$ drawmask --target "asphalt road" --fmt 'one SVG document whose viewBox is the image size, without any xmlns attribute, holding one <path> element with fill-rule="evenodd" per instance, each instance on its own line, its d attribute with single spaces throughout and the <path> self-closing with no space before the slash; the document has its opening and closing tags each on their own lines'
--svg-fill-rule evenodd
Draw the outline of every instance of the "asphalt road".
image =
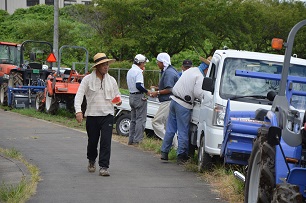
<svg viewBox="0 0 306 203">
<path fill-rule="evenodd" d="M 38 183 L 37 192 L 28 202 L 35 203 L 63 202 L 67 203 L 90 202 L 117 203 L 144 203 L 155 202 L 176 203 L 180 202 L 187 203 L 197 202 L 218 203 L 222 202 L 219 198 L 217 194 L 213 193 L 209 185 L 198 178 L 196 173 L 185 171 L 183 166 L 180 166 L 175 163 L 166 163 L 161 161 L 158 156 L 148 152 L 144 152 L 140 149 L 113 141 L 110 165 L 110 177 L 102 177 L 98 175 L 98 170 L 94 173 L 87 173 L 87 166 L 86 152 L 87 138 L 86 133 L 37 119 L 24 116 L 10 112 L 7 112 L 0 109 L 0 148 L 14 148 L 23 154 L 27 161 L 39 167 L 42 180 Z"/>
</svg>

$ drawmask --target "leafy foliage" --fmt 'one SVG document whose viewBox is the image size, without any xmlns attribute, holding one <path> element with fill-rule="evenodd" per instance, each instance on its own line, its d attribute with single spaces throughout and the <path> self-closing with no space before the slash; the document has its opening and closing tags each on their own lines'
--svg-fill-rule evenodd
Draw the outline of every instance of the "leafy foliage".
<svg viewBox="0 0 306 203">
<path fill-rule="evenodd" d="M 275 37 L 286 39 L 291 28 L 298 22 L 306 18 L 306 4 L 300 1 L 264 0 L 191 0 L 96 0 L 90 5 L 72 5 L 60 9 L 59 46 L 66 45 L 73 45 L 85 47 L 89 50 L 91 63 L 93 63 L 93 55 L 98 52 L 103 52 L 119 61 L 128 61 L 122 64 L 113 66 L 126 66 L 121 68 L 129 68 L 134 56 L 139 53 L 146 55 L 152 61 L 147 64 L 147 69 L 156 69 L 155 58 L 159 52 L 168 52 L 172 57 L 173 64 L 179 69 L 182 60 L 188 58 L 193 60 L 195 64 L 199 63 L 198 56 L 208 57 L 213 54 L 216 49 L 221 49 L 226 46 L 232 49 L 245 50 L 262 52 L 283 53 L 271 50 L 270 45 L 271 39 Z M 26 9 L 18 9 L 11 15 L 4 11 L 0 11 L 0 38 L 4 41 L 20 42 L 30 39 L 34 40 L 53 41 L 53 6 L 37 5 Z M 293 52 L 302 58 L 306 58 L 305 45 L 306 34 L 304 29 L 297 36 Z M 72 53 L 70 57 L 70 63 L 79 58 L 79 53 Z"/>
</svg>

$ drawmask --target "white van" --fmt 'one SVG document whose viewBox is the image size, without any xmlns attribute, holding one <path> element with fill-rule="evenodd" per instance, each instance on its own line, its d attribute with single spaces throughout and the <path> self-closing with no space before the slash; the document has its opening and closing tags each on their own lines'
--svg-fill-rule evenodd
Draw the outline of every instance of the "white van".
<svg viewBox="0 0 306 203">
<path fill-rule="evenodd" d="M 270 110 L 272 102 L 267 99 L 267 93 L 272 90 L 279 91 L 279 82 L 274 80 L 265 80 L 261 79 L 237 76 L 235 74 L 236 70 L 241 70 L 281 74 L 282 64 L 284 60 L 284 55 L 269 54 L 253 52 L 232 50 L 216 50 L 213 56 L 208 70 L 207 75 L 204 79 L 203 84 L 204 95 L 201 101 L 196 101 L 193 109 L 190 128 L 190 152 L 193 153 L 192 149 L 198 148 L 198 168 L 200 171 L 211 166 L 215 159 L 220 157 L 220 149 L 222 144 L 223 138 L 224 119 L 225 111 L 228 99 L 231 99 L 231 110 L 236 111 L 254 111 L 260 108 Z M 292 57 L 291 62 L 292 63 L 305 65 L 305 60 Z M 295 97 L 296 103 L 299 103 L 299 98 Z M 292 101 L 294 106 L 295 101 Z"/>
</svg>

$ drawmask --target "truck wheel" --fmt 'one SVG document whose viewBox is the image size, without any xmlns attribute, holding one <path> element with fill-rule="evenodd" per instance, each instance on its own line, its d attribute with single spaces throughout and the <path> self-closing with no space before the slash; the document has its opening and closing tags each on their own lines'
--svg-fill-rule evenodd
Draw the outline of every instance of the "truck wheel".
<svg viewBox="0 0 306 203">
<path fill-rule="evenodd" d="M 199 172 L 203 172 L 205 170 L 211 169 L 213 162 L 212 158 L 209 154 L 205 152 L 205 138 L 203 135 L 200 142 L 200 146 L 198 150 L 198 170 Z"/>
<path fill-rule="evenodd" d="M 35 101 L 35 107 L 38 112 L 43 112 L 45 108 L 45 104 L 42 100 L 44 99 L 44 92 L 39 92 L 36 94 Z"/>
<path fill-rule="evenodd" d="M 130 125 L 131 121 L 131 115 L 129 114 L 124 114 L 122 115 L 117 119 L 116 124 L 116 128 L 117 134 L 124 136 L 129 136 Z"/>
<path fill-rule="evenodd" d="M 2 83 L 0 89 L 0 101 L 1 105 L 6 106 L 7 106 L 8 102 L 7 103 L 8 98 L 7 94 L 8 84 L 6 83 Z"/>
<path fill-rule="evenodd" d="M 273 196 L 272 203 L 288 203 L 286 202 L 295 203 L 301 203 L 303 202 L 303 198 L 299 191 L 299 186 L 286 183 L 282 183 L 277 185 L 273 193 Z"/>
<path fill-rule="evenodd" d="M 275 146 L 271 146 L 267 141 L 268 128 L 264 127 L 258 130 L 258 135 L 253 144 L 253 147 L 251 155 L 249 159 L 248 168 L 245 186 L 245 198 L 244 203 L 255 203 L 259 202 L 266 203 L 270 203 L 272 199 L 272 194 L 275 187 Z"/>
<path fill-rule="evenodd" d="M 49 96 L 48 90 L 46 93 L 46 97 L 45 108 L 47 113 L 52 114 L 56 114 L 57 111 L 59 107 L 59 105 L 55 97 L 55 93 L 53 96 Z"/>
</svg>

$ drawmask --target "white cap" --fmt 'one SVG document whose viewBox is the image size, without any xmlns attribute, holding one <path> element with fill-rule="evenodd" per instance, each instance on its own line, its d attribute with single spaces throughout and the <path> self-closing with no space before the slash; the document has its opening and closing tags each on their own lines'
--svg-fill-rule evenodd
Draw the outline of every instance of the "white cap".
<svg viewBox="0 0 306 203">
<path fill-rule="evenodd" d="M 149 61 L 145 56 L 141 54 L 137 54 L 134 59 L 134 60 L 136 63 L 149 62 Z"/>
</svg>

